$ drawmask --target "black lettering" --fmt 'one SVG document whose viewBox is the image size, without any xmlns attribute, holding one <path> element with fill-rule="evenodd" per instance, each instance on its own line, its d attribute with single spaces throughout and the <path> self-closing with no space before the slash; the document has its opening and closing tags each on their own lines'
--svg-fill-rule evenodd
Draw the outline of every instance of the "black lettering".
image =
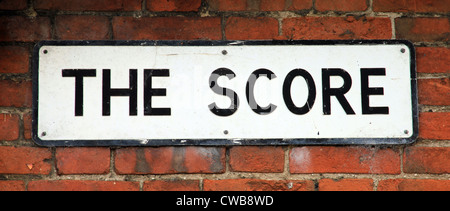
<svg viewBox="0 0 450 211">
<path fill-rule="evenodd" d="M 166 96 L 166 89 L 159 88 L 157 89 L 152 88 L 152 77 L 166 77 L 170 76 L 169 69 L 144 69 L 144 115 L 148 115 L 159 116 L 166 115 L 170 116 L 171 114 L 171 108 L 153 108 L 152 105 L 152 96 Z"/>
<path fill-rule="evenodd" d="M 389 107 L 370 107 L 369 102 L 369 96 L 372 95 L 383 95 L 385 90 L 381 87 L 369 87 L 369 76 L 373 75 L 376 76 L 384 76 L 386 75 L 385 70 L 385 68 L 361 68 L 361 96 L 362 110 L 362 114 L 389 114 Z"/>
<path fill-rule="evenodd" d="M 110 116 L 110 104 L 111 96 L 129 96 L 129 116 L 137 116 L 137 69 L 129 69 L 129 88 L 119 88 L 111 89 L 111 73 L 110 69 L 103 69 L 103 89 L 102 94 L 103 92 L 102 103 L 102 116 Z"/>
<path fill-rule="evenodd" d="M 83 107 L 84 103 L 83 96 L 83 77 L 95 77 L 96 75 L 96 69 L 63 69 L 62 72 L 62 77 L 75 77 L 75 116 L 83 116 Z"/>
<path fill-rule="evenodd" d="M 258 69 L 253 72 L 250 76 L 247 82 L 246 89 L 246 93 L 247 101 L 249 105 L 254 112 L 258 114 L 263 115 L 269 114 L 275 110 L 277 106 L 272 104 L 270 104 L 266 107 L 262 107 L 258 104 L 257 103 L 254 96 L 254 88 L 256 80 L 261 76 L 265 76 L 270 80 L 274 78 L 276 78 L 276 76 L 272 71 L 265 69 Z"/>
<path fill-rule="evenodd" d="M 284 101 L 288 109 L 293 113 L 299 115 L 305 114 L 309 112 L 313 106 L 315 101 L 316 93 L 316 89 L 314 81 L 312 77 L 306 70 L 300 69 L 295 69 L 291 71 L 290 71 L 286 77 L 283 84 L 283 95 Z M 300 76 L 304 78 L 307 84 L 308 88 L 308 97 L 306 103 L 301 107 L 297 107 L 294 103 L 292 99 L 291 92 L 291 86 L 294 79 L 294 78 L 298 76 Z"/>
<path fill-rule="evenodd" d="M 212 72 L 209 81 L 210 88 L 217 94 L 227 96 L 231 99 L 231 105 L 227 108 L 218 108 L 215 102 L 208 105 L 210 111 L 218 116 L 229 116 L 235 113 L 237 110 L 239 106 L 239 99 L 237 94 L 233 90 L 221 87 L 217 84 L 217 79 L 221 76 L 225 76 L 229 78 L 227 79 L 231 79 L 235 77 L 236 75 L 234 72 L 229 69 L 225 68 L 219 68 Z"/>
<path fill-rule="evenodd" d="M 354 110 L 351 107 L 344 95 L 350 90 L 352 83 L 351 77 L 345 70 L 337 68 L 323 68 L 322 71 L 323 107 L 323 115 L 331 115 L 331 110 L 330 99 L 332 95 L 335 96 L 347 114 L 355 114 Z M 330 88 L 330 76 L 339 76 L 343 78 L 344 82 L 343 86 L 338 88 Z"/>
</svg>

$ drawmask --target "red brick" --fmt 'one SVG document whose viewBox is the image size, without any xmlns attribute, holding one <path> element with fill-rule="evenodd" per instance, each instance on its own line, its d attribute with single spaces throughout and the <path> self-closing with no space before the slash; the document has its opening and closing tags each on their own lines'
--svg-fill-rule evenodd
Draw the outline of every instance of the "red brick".
<svg viewBox="0 0 450 211">
<path fill-rule="evenodd" d="M 50 21 L 48 18 L 44 17 L 29 18 L 20 16 L 4 16 L 0 18 L 0 41 L 21 41 L 26 42 L 37 41 L 45 39 L 50 39 L 50 33 L 51 29 L 50 25 Z"/>
<path fill-rule="evenodd" d="M 143 190 L 146 191 L 200 191 L 200 184 L 198 180 L 172 180 L 168 181 L 158 180 L 153 180 L 151 181 L 145 181 L 144 183 Z"/>
<path fill-rule="evenodd" d="M 450 73 L 450 48 L 440 47 L 416 47 L 417 67 L 417 72 L 426 73 Z"/>
<path fill-rule="evenodd" d="M 449 78 L 429 79 L 419 79 L 418 82 L 418 92 L 419 104 L 428 105 L 450 105 L 450 76 Z"/>
<path fill-rule="evenodd" d="M 266 147 L 248 146 L 241 147 L 232 147 L 230 150 L 230 166 L 232 171 L 247 172 L 283 172 L 284 168 L 284 150 L 280 147 L 274 147 L 270 146 Z"/>
<path fill-rule="evenodd" d="M 419 113 L 419 137 L 420 137 L 424 139 L 438 139 L 449 140 L 450 138 L 450 113 L 448 112 L 439 112 L 435 113 L 429 112 Z"/>
<path fill-rule="evenodd" d="M 319 180 L 319 191 L 372 191 L 373 189 L 373 180 L 371 179 L 342 179 L 338 180 L 328 179 L 323 179 Z"/>
<path fill-rule="evenodd" d="M 213 11 L 243 11 L 247 10 L 247 0 L 207 0 L 208 6 L 209 4 L 209 9 Z"/>
<path fill-rule="evenodd" d="M 0 73 L 27 73 L 28 71 L 29 57 L 29 52 L 27 48 L 26 47 L 16 46 L 0 46 L 0 52 L 3 52 L 0 56 Z"/>
<path fill-rule="evenodd" d="M 286 2 L 286 6 L 287 10 L 292 10 L 290 11 L 299 10 L 311 9 L 313 5 L 313 1 L 311 0 L 287 0 Z"/>
<path fill-rule="evenodd" d="M 282 21 L 283 35 L 286 39 L 304 39 L 308 40 L 315 39 L 391 39 L 392 35 L 391 23 L 389 18 L 380 18 L 362 17 L 357 19 L 352 16 L 346 17 L 303 17 L 287 18 Z"/>
<path fill-rule="evenodd" d="M 390 179 L 388 180 L 383 180 L 379 181 L 377 190 L 380 191 L 450 191 L 450 180 L 444 180 L 422 179 Z"/>
<path fill-rule="evenodd" d="M 56 37 L 60 39 L 67 40 L 97 40 L 108 39 L 109 37 L 108 30 L 109 32 L 109 22 L 107 17 L 101 16 L 89 16 L 67 15 L 62 16 L 57 16 L 55 20 L 55 27 Z"/>
<path fill-rule="evenodd" d="M 118 174 L 160 174 L 183 173 L 223 173 L 225 170 L 225 148 L 205 147 L 161 147 L 157 148 L 125 148 L 116 150 L 115 163 L 115 169 Z"/>
<path fill-rule="evenodd" d="M 2 96 L 0 99 L 0 106 L 11 107 L 31 107 L 32 103 L 32 85 L 30 81 L 20 82 L 15 82 L 7 80 L 0 80 L 0 96 Z"/>
<path fill-rule="evenodd" d="M 10 141 L 15 140 L 19 138 L 19 116 L 15 114 L 0 114 L 0 141 Z"/>
<path fill-rule="evenodd" d="M 35 0 L 34 5 L 35 9 L 52 10 L 80 11 L 130 11 L 141 10 L 141 0 L 94 0 L 96 1 L 88 0 Z"/>
<path fill-rule="evenodd" d="M 22 10 L 27 8 L 27 0 L 2 0 L 0 3 L 0 10 Z"/>
<path fill-rule="evenodd" d="M 313 0 L 207 0 L 207 2 L 211 11 L 294 11 L 311 9 L 313 5 Z"/>
<path fill-rule="evenodd" d="M 25 191 L 25 183 L 22 181 L 0 181 L 0 191 Z"/>
<path fill-rule="evenodd" d="M 316 10 L 321 11 L 365 11 L 368 7 L 366 3 L 366 0 L 316 0 L 315 5 Z"/>
<path fill-rule="evenodd" d="M 263 11 L 282 11 L 286 9 L 286 4 L 285 6 L 286 0 L 260 0 L 260 10 Z"/>
<path fill-rule="evenodd" d="M 328 147 L 309 146 L 305 147 L 297 147 L 292 149 L 290 153 L 290 173 L 360 173 L 383 174 L 400 174 L 400 156 L 398 150 L 387 148 L 383 149 L 359 147 Z"/>
<path fill-rule="evenodd" d="M 450 173 L 450 147 L 406 147 L 403 158 L 403 167 L 405 173 L 418 173 L 441 174 Z"/>
<path fill-rule="evenodd" d="M 24 138 L 27 139 L 31 139 L 32 137 L 32 118 L 31 114 L 24 114 L 23 118 L 24 134 Z"/>
<path fill-rule="evenodd" d="M 244 40 L 267 39 L 273 39 L 278 36 L 278 22 L 275 18 L 261 17 L 254 18 L 236 17 L 230 17 L 226 22 L 225 31 L 225 35 L 228 40 Z"/>
<path fill-rule="evenodd" d="M 102 147 L 80 147 L 76 148 L 56 148 L 56 165 L 58 174 L 104 174 L 109 172 L 110 160 L 110 149 Z"/>
<path fill-rule="evenodd" d="M 406 39 L 415 42 L 419 42 L 426 41 L 424 42 L 445 41 L 450 41 L 450 23 L 448 18 L 396 18 L 395 21 L 396 39 Z"/>
<path fill-rule="evenodd" d="M 30 181 L 28 184 L 28 190 L 31 191 L 139 191 L 139 182 L 112 181 L 95 181 L 87 180 L 89 181 L 77 180 L 50 180 L 52 181 L 44 180 L 39 180 L 35 181 Z"/>
<path fill-rule="evenodd" d="M 47 148 L 23 147 L 0 146 L 0 174 L 49 174 L 51 169 L 51 164 L 47 161 L 52 157 L 50 150 Z"/>
<path fill-rule="evenodd" d="M 147 2 L 147 9 L 151 11 L 198 11 L 201 5 L 201 0 L 153 0 L 149 2 Z"/>
<path fill-rule="evenodd" d="M 153 17 L 139 18 L 139 19 L 131 17 L 114 17 L 113 22 L 114 39 L 123 40 L 142 40 L 146 39 L 153 40 L 194 40 L 196 39 L 217 40 L 221 39 L 221 20 L 217 17 L 207 17 L 203 18 L 195 17 Z"/>
<path fill-rule="evenodd" d="M 224 180 L 204 180 L 204 191 L 314 191 L 314 182 L 309 180 L 272 180 L 250 179 L 226 179 Z"/>
<path fill-rule="evenodd" d="M 378 12 L 450 12 L 450 1 L 448 0 L 391 0 L 373 0 L 373 10 Z"/>
<path fill-rule="evenodd" d="M 260 10 L 263 11 L 284 11 L 288 10 L 292 11 L 297 10 L 302 10 L 311 9 L 313 4 L 312 5 L 312 0 L 260 0 Z"/>
</svg>

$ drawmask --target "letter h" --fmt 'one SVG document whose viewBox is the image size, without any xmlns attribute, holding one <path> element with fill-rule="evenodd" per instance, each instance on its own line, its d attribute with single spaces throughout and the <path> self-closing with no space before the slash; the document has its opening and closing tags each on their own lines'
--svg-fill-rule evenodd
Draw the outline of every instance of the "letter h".
<svg viewBox="0 0 450 211">
<path fill-rule="evenodd" d="M 110 102 L 112 96 L 129 96 L 129 116 L 137 116 L 137 69 L 129 69 L 129 88 L 117 88 L 111 89 L 111 69 L 103 69 L 103 89 L 102 94 L 103 92 L 102 103 L 102 116 L 110 116 Z"/>
</svg>

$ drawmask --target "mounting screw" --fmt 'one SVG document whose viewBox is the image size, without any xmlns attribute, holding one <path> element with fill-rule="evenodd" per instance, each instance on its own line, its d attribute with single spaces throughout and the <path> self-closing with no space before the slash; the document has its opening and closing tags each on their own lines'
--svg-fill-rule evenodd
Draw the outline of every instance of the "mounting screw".
<svg viewBox="0 0 450 211">
<path fill-rule="evenodd" d="M 225 50 L 223 50 L 222 53 L 223 55 L 227 55 L 228 52 Z"/>
<path fill-rule="evenodd" d="M 41 136 L 46 136 L 46 132 L 45 131 L 41 133 Z"/>
<path fill-rule="evenodd" d="M 43 53 L 46 54 L 49 52 L 46 50 L 44 50 Z"/>
<path fill-rule="evenodd" d="M 404 130 L 404 134 L 408 134 L 410 132 L 408 130 Z"/>
<path fill-rule="evenodd" d="M 228 130 L 224 130 L 223 133 L 226 135 L 229 133 Z"/>
<path fill-rule="evenodd" d="M 401 48 L 400 52 L 403 53 L 405 53 L 406 50 L 403 48 Z"/>
</svg>

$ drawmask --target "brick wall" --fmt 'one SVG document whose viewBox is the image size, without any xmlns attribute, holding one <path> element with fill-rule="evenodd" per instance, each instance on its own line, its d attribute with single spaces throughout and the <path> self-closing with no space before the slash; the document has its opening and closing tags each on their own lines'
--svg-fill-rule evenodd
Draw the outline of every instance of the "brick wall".
<svg viewBox="0 0 450 211">
<path fill-rule="evenodd" d="M 163 0 L 2 0 L 0 7 L 0 190 L 183 190 L 299 190 L 312 191 L 335 190 L 450 190 L 450 0 L 402 0 Z M 413 42 L 417 50 L 417 64 L 420 113 L 418 142 L 407 146 L 281 146 L 185 147 L 55 147 L 49 148 L 36 146 L 31 139 L 31 49 L 38 40 L 145 40 L 194 40 L 198 39 L 215 40 L 294 39 L 406 39 Z"/>
</svg>

